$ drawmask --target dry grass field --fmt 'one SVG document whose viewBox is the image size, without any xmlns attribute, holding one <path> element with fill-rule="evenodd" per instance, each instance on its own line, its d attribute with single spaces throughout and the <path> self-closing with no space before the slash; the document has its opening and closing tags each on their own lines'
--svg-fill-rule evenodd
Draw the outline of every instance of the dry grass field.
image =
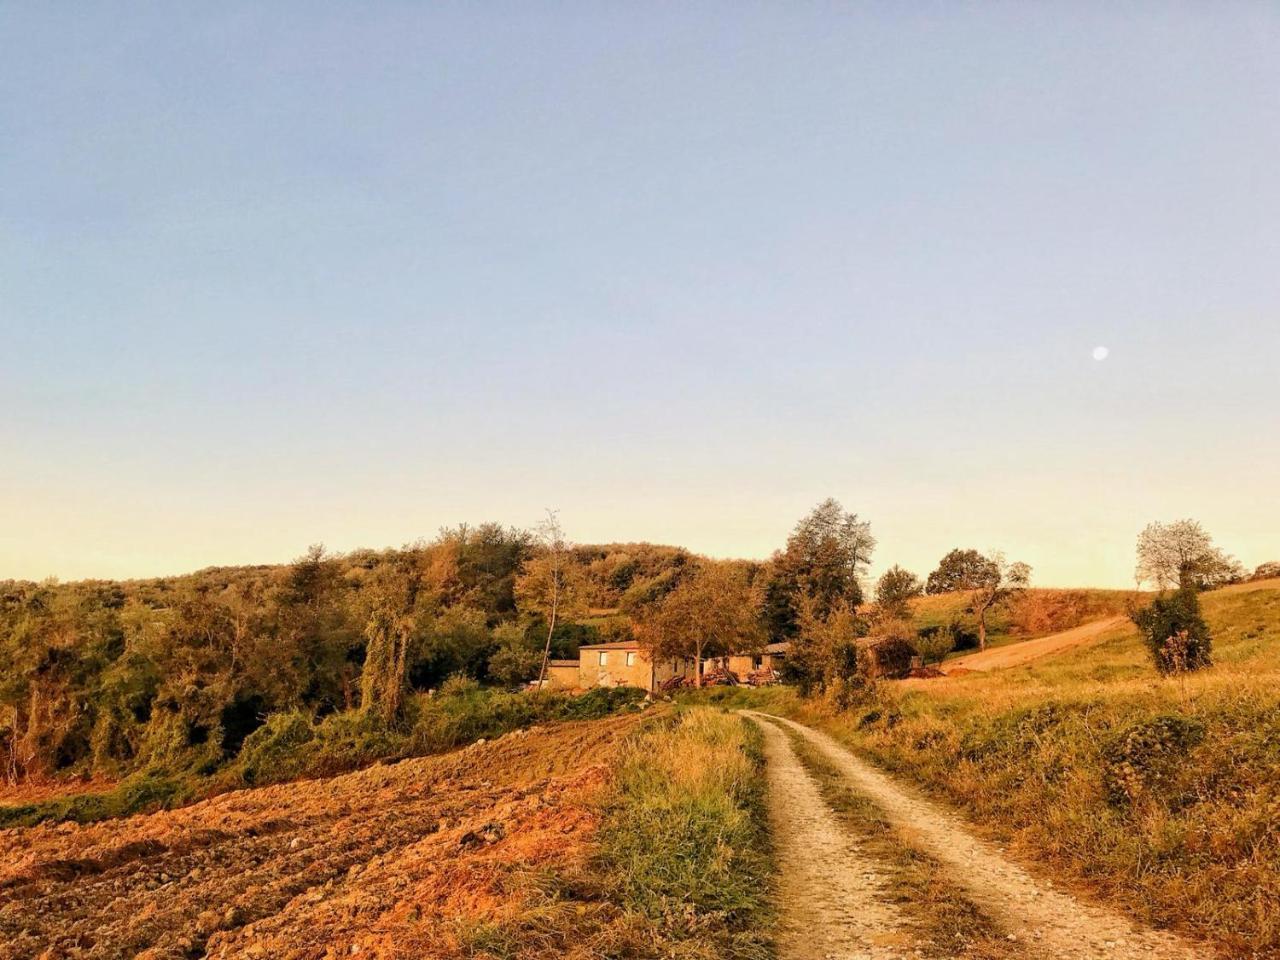
<svg viewBox="0 0 1280 960">
<path fill-rule="evenodd" d="M 1132 626 L 1118 625 L 1097 642 L 1021 666 L 928 681 L 883 684 L 871 701 L 841 713 L 819 702 L 801 702 L 788 691 L 761 691 L 748 702 L 807 721 L 832 733 L 881 768 L 962 809 L 976 829 L 1003 844 L 1028 867 L 1121 907 L 1140 920 L 1202 938 L 1230 957 L 1262 957 L 1280 954 L 1280 713 L 1280 580 L 1237 585 L 1202 596 L 1204 614 L 1214 633 L 1214 667 L 1178 680 L 1158 677 Z M 745 702 L 735 691 L 715 695 L 727 702 Z"/>
</svg>

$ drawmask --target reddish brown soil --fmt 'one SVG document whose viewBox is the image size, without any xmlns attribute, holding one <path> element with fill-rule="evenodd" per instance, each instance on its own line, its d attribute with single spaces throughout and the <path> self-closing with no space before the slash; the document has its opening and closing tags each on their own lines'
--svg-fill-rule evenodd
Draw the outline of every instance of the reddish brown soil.
<svg viewBox="0 0 1280 960">
<path fill-rule="evenodd" d="M 639 718 L 631 716 L 537 728 L 440 757 L 416 759 L 333 778 L 231 793 L 183 809 L 84 826 L 62 825 L 0 831 L 0 959 L 254 957 L 290 960 L 333 957 L 420 958 L 458 955 L 461 933 L 478 922 L 501 920 L 522 903 L 512 868 L 569 865 L 581 858 L 595 825 L 592 801 L 606 776 L 608 762 Z"/>
</svg>

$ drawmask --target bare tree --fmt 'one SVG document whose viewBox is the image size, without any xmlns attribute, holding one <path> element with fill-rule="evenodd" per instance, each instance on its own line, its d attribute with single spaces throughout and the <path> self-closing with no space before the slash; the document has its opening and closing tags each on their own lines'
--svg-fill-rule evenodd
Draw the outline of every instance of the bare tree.
<svg viewBox="0 0 1280 960">
<path fill-rule="evenodd" d="M 1002 551 L 993 551 L 986 556 L 986 566 L 976 584 L 973 595 L 973 609 L 978 618 L 979 648 L 985 650 L 987 630 L 986 618 L 991 609 L 1026 589 L 1030 583 L 1031 568 L 1028 564 L 1021 562 L 1008 563 Z"/>
<path fill-rule="evenodd" d="M 553 635 L 561 613 L 575 597 L 570 570 L 570 548 L 558 518 L 558 511 L 547 509 L 546 517 L 536 529 L 536 538 L 542 549 L 540 553 L 526 563 L 524 572 L 517 582 L 516 592 L 523 600 L 541 609 L 547 620 L 548 628 L 538 676 L 538 689 L 545 683 Z"/>
</svg>

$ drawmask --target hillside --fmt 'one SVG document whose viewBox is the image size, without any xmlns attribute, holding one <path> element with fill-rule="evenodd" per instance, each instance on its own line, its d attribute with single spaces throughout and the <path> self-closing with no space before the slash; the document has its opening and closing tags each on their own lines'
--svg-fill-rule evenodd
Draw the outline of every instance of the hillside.
<svg viewBox="0 0 1280 960">
<path fill-rule="evenodd" d="M 1009 669 L 880 687 L 873 700 L 839 713 L 818 702 L 800 702 L 789 691 L 761 692 L 751 701 L 815 722 L 891 773 L 964 810 L 976 828 L 1003 842 L 1030 867 L 1069 879 L 1081 889 L 1123 906 L 1141 920 L 1203 936 L 1234 958 L 1280 954 L 1280 832 L 1276 832 L 1280 776 L 1280 579 L 1234 585 L 1202 595 L 1203 612 L 1214 634 L 1214 667 L 1177 679 L 1159 679 L 1131 624 L 1118 624 L 1092 644 Z"/>
<path fill-rule="evenodd" d="M 363 704 L 370 648 L 403 642 L 405 687 L 428 692 L 455 675 L 513 688 L 537 672 L 547 631 L 547 609 L 538 596 L 538 571 L 547 551 L 527 532 L 486 524 L 445 530 L 436 539 L 393 550 L 328 554 L 316 547 L 291 564 L 209 568 L 189 575 L 129 581 L 33 582 L 0 581 L 0 749 L 5 780 L 26 782 L 87 777 L 108 782 L 150 767 L 217 767 L 271 716 L 296 710 L 318 718 L 352 710 Z M 627 629 L 608 617 L 586 622 L 586 610 L 641 606 L 670 588 L 691 556 L 683 549 L 646 544 L 576 546 L 567 554 L 577 610 L 558 617 L 551 655 L 572 657 L 580 643 L 598 641 L 609 629 Z"/>
<path fill-rule="evenodd" d="M 1139 594 L 1126 590 L 1032 588 L 1024 591 L 1009 603 L 999 605 L 988 613 L 988 645 L 994 645 L 1043 636 L 1073 628 L 1094 620 L 1125 614 L 1129 603 Z M 959 627 L 958 634 L 976 645 L 976 624 L 971 609 L 971 595 L 966 591 L 918 597 L 911 601 L 912 622 L 917 630 L 952 625 Z"/>
</svg>

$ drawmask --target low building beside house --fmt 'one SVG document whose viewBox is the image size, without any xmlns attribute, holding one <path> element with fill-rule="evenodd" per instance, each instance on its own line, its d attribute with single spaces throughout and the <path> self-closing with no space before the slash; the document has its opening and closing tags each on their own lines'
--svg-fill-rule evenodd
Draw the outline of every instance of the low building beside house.
<svg viewBox="0 0 1280 960">
<path fill-rule="evenodd" d="M 548 664 L 547 676 L 545 685 L 545 689 L 562 690 L 570 690 L 577 689 L 580 684 L 580 666 L 578 660 L 551 660 Z"/>
<path fill-rule="evenodd" d="M 579 647 L 578 686 L 584 689 L 596 687 L 630 686 L 654 692 L 663 682 L 675 676 L 694 677 L 694 661 L 676 659 L 653 661 L 648 653 L 636 641 L 617 641 Z"/>
<path fill-rule="evenodd" d="M 752 654 L 738 654 L 704 662 L 704 670 L 723 665 L 740 681 L 744 681 L 750 674 L 769 670 L 779 674 L 790 646 L 790 642 L 777 642 L 769 644 L 758 653 Z"/>
</svg>

